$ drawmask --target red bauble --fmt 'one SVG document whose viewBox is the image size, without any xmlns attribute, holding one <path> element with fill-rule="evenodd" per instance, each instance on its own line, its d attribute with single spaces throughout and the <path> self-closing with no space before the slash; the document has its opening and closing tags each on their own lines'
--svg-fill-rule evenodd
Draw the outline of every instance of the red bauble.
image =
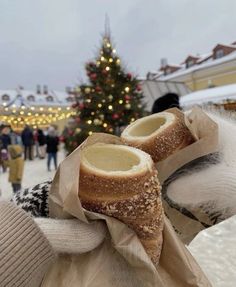
<svg viewBox="0 0 236 287">
<path fill-rule="evenodd" d="M 142 89 L 140 85 L 137 85 L 136 87 L 137 91 L 141 91 Z"/>
<path fill-rule="evenodd" d="M 101 92 L 101 87 L 100 86 L 96 86 L 95 89 L 96 92 Z"/>
<path fill-rule="evenodd" d="M 124 99 L 125 97 L 125 100 L 130 100 L 132 98 L 128 95 L 125 95 Z"/>
<path fill-rule="evenodd" d="M 132 74 L 130 73 L 127 74 L 128 79 L 131 79 L 132 78 Z"/>
<path fill-rule="evenodd" d="M 92 80 L 96 80 L 97 78 L 97 74 L 95 73 L 94 73 L 90 74 L 91 81 Z"/>
<path fill-rule="evenodd" d="M 74 132 L 73 130 L 69 130 L 68 132 L 69 136 L 71 136 L 75 133 Z"/>
<path fill-rule="evenodd" d="M 112 115 L 113 120 L 114 119 L 118 119 L 119 117 L 120 116 L 116 113 Z"/>
<path fill-rule="evenodd" d="M 80 102 L 79 107 L 81 110 L 84 108 L 84 104 L 82 103 L 81 104 Z"/>
</svg>

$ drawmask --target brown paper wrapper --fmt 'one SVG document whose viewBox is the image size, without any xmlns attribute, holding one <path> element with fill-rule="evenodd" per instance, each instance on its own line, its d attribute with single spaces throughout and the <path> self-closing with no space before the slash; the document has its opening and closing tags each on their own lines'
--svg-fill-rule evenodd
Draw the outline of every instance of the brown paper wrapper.
<svg viewBox="0 0 236 287">
<path fill-rule="evenodd" d="M 218 140 L 218 125 L 199 108 L 195 107 L 189 114 L 185 116 L 185 122 L 194 137 L 196 141 L 192 144 L 178 151 L 167 158 L 167 159 L 156 164 L 159 174 L 159 181 L 162 183 L 177 170 L 186 164 L 196 159 L 215 152 L 219 151 Z M 179 202 L 173 202 L 168 196 L 168 194 L 163 191 L 163 206 L 166 214 L 183 242 L 187 244 L 202 230 L 212 225 L 209 215 L 204 212 L 201 207 L 193 202 L 191 206 L 185 206 Z M 168 110 L 176 113 L 181 113 L 177 108 Z"/>
<path fill-rule="evenodd" d="M 135 233 L 123 223 L 111 217 L 87 211 L 82 208 L 78 195 L 79 177 L 79 151 L 84 145 L 78 148 L 62 162 L 55 176 L 50 193 L 49 204 L 50 216 L 60 218 L 68 218 L 72 216 L 77 218 L 84 222 L 88 222 L 94 220 L 101 220 L 105 221 L 108 229 L 107 237 L 103 244 L 92 251 L 78 256 L 72 255 L 60 255 L 55 263 L 49 271 L 41 286 L 46 287 L 121 287 L 127 286 L 132 287 L 151 287 L 155 286 L 162 287 L 201 287 L 211 286 L 204 274 L 189 252 L 178 238 L 167 218 L 165 220 L 163 235 L 164 241 L 159 265 L 157 270 L 146 253 L 143 247 Z M 102 134 L 97 134 L 88 138 L 85 145 L 97 142 L 115 143 L 120 144 L 121 140 L 114 136 Z"/>
<path fill-rule="evenodd" d="M 196 141 L 192 144 L 176 152 L 163 161 L 157 163 L 156 166 L 158 170 L 159 178 L 161 184 L 171 175 L 180 168 L 186 164 L 196 159 L 201 157 L 218 151 L 218 125 L 210 118 L 199 108 L 195 107 L 191 112 L 191 113 L 185 116 L 185 122 L 187 126 L 191 132 Z M 176 114 L 181 113 L 177 108 L 173 108 L 166 111 L 172 112 Z"/>
</svg>

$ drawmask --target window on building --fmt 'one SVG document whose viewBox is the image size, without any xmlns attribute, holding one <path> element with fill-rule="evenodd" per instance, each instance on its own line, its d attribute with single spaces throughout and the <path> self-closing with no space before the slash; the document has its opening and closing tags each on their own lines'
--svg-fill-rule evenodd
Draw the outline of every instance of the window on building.
<svg viewBox="0 0 236 287">
<path fill-rule="evenodd" d="M 54 100 L 52 96 L 47 96 L 46 99 L 48 102 L 53 102 Z"/>
<path fill-rule="evenodd" d="M 29 95 L 27 98 L 28 101 L 33 102 L 35 101 L 35 97 L 33 95 Z"/>
<path fill-rule="evenodd" d="M 223 57 L 224 56 L 224 52 L 223 49 L 218 49 L 217 51 L 216 49 L 215 56 L 216 59 Z"/>
<path fill-rule="evenodd" d="M 73 102 L 74 101 L 73 97 L 67 97 L 66 100 L 68 102 Z"/>
<path fill-rule="evenodd" d="M 193 60 L 191 59 L 187 61 L 186 64 L 186 68 L 190 68 L 191 67 L 195 64 Z"/>
<path fill-rule="evenodd" d="M 168 75 L 172 73 L 172 72 L 171 68 L 167 68 L 166 70 L 165 68 L 165 73 L 163 74 Z"/>
<path fill-rule="evenodd" d="M 10 100 L 10 96 L 6 94 L 5 94 L 3 95 L 2 96 L 2 101 L 9 101 Z"/>
</svg>

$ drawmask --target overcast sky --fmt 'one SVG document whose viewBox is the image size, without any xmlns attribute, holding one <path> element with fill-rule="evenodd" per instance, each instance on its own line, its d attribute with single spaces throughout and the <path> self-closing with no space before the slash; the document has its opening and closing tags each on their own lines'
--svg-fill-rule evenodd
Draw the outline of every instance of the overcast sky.
<svg viewBox="0 0 236 287">
<path fill-rule="evenodd" d="M 207 53 L 216 43 L 231 43 L 236 40 L 236 0 L 82 0 L 0 0 L 0 89 L 14 88 L 19 84 L 27 88 L 33 88 L 38 84 L 48 84 L 49 88 L 63 90 L 65 86 L 71 86 L 86 78 L 84 74 L 84 63 L 93 58 L 95 50 L 99 45 L 104 27 L 105 12 L 109 15 L 112 34 L 119 55 L 130 71 L 145 76 L 148 71 L 159 68 L 161 58 L 166 57 L 170 63 L 180 63 L 188 54 Z"/>
</svg>

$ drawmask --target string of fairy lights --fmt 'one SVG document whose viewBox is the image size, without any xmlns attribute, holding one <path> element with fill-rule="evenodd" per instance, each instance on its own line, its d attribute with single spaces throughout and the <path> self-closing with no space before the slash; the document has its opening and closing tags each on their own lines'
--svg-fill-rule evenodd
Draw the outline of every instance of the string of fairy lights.
<svg viewBox="0 0 236 287">
<path fill-rule="evenodd" d="M 71 107 L 57 107 L 35 106 L 28 107 L 24 106 L 18 107 L 14 104 L 8 108 L 4 102 L 1 109 L 0 116 L 0 121 L 9 124 L 13 129 L 18 130 L 23 129 L 26 124 L 31 126 L 34 128 L 40 127 L 42 128 L 59 121 L 67 119 L 76 114 Z"/>
</svg>

